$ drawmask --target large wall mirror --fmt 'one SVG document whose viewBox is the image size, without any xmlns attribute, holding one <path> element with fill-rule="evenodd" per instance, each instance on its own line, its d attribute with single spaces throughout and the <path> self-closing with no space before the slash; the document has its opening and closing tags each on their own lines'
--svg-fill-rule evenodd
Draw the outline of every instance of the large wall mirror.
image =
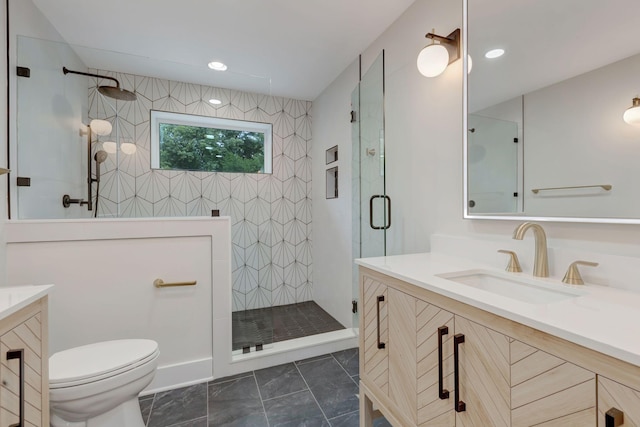
<svg viewBox="0 0 640 427">
<path fill-rule="evenodd" d="M 474 63 L 467 79 L 467 112 L 465 120 L 465 219 L 529 219 L 565 221 L 628 223 L 640 223 L 640 124 L 622 116 L 640 94 L 640 28 L 635 21 L 640 14 L 640 3 L 636 0 L 612 0 L 607 2 L 592 0 L 465 0 L 468 52 Z"/>
</svg>

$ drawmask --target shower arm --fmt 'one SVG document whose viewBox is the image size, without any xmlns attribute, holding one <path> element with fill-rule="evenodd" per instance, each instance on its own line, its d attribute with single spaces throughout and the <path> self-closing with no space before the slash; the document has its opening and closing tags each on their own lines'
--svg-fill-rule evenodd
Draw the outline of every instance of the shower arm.
<svg viewBox="0 0 640 427">
<path fill-rule="evenodd" d="M 116 84 L 116 88 L 120 90 L 120 85 L 119 81 L 115 78 L 107 76 L 90 73 L 83 72 L 70 70 L 65 67 L 63 67 L 63 72 L 65 75 L 69 73 L 74 74 L 100 78 L 111 80 L 115 82 Z"/>
</svg>

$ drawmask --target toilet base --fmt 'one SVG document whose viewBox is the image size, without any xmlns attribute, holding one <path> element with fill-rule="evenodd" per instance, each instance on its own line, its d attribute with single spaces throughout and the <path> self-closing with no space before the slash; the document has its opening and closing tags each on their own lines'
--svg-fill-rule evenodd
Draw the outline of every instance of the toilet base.
<svg viewBox="0 0 640 427">
<path fill-rule="evenodd" d="M 52 427 L 145 427 L 140 408 L 138 397 L 133 397 L 109 411 L 87 420 L 78 422 L 72 422 L 66 421 L 52 413 L 50 423 Z"/>
</svg>

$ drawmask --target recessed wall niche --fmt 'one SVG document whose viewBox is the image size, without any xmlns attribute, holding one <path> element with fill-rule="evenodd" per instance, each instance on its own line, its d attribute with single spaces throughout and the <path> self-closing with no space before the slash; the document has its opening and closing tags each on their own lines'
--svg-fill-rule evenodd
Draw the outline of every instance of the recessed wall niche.
<svg viewBox="0 0 640 427">
<path fill-rule="evenodd" d="M 326 150 L 326 164 L 328 165 L 338 160 L 338 147 L 337 145 L 333 147 Z"/>
<path fill-rule="evenodd" d="M 329 199 L 338 198 L 338 166 L 331 168 L 326 171 L 326 198 Z"/>
</svg>

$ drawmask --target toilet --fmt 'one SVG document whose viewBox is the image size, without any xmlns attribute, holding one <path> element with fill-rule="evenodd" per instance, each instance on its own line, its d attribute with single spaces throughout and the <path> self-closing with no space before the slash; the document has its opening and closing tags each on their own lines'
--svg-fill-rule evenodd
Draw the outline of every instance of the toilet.
<svg viewBox="0 0 640 427">
<path fill-rule="evenodd" d="M 143 339 L 127 339 L 95 343 L 62 351 L 52 355 L 49 360 L 49 379 L 51 426 L 56 427 L 144 427 L 138 399 L 139 393 L 150 384 L 155 375 L 159 353 L 158 345 L 155 341 Z"/>
</svg>

